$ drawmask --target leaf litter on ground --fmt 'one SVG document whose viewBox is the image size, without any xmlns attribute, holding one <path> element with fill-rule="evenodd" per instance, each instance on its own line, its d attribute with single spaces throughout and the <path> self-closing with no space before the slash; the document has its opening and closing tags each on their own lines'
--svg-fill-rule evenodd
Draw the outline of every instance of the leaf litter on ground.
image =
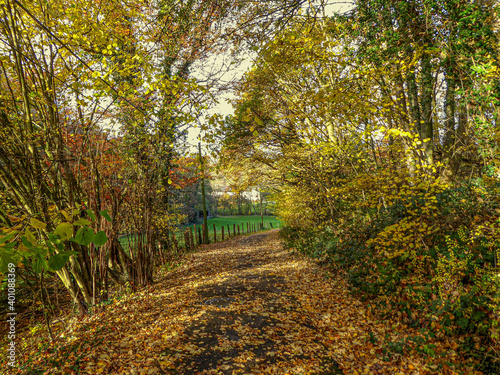
<svg viewBox="0 0 500 375">
<path fill-rule="evenodd" d="M 346 281 L 337 276 L 326 278 L 327 270 L 305 256 L 282 249 L 277 229 L 263 233 L 237 237 L 221 243 L 201 246 L 198 251 L 187 255 L 180 266 L 170 271 L 161 269 L 154 284 L 111 304 L 105 310 L 79 321 L 69 335 L 59 336 L 57 346 L 37 352 L 34 346 L 22 348 L 17 361 L 25 370 L 19 369 L 11 373 L 74 374 L 346 374 L 455 374 L 453 363 L 461 362 L 459 356 L 454 350 L 456 343 L 444 340 L 435 340 L 433 349 L 443 364 L 433 364 L 425 354 L 388 352 L 386 343 L 402 341 L 416 333 L 398 321 L 383 321 L 370 314 L 366 306 L 351 295 Z"/>
</svg>

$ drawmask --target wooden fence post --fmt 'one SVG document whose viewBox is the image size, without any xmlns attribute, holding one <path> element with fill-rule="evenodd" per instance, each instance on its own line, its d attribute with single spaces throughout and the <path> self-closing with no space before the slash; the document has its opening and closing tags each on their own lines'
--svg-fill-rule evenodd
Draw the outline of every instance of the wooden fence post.
<svg viewBox="0 0 500 375">
<path fill-rule="evenodd" d="M 158 241 L 158 247 L 160 258 L 161 264 L 164 265 L 164 261 L 163 252 L 164 251 L 163 246 L 163 241 Z"/>
<path fill-rule="evenodd" d="M 199 227 L 198 228 L 198 244 L 202 244 L 203 243 L 202 238 L 202 234 L 201 229 L 203 228 Z"/>
<path fill-rule="evenodd" d="M 240 234 L 240 226 L 238 223 L 237 227 L 238 231 L 238 237 Z"/>
<path fill-rule="evenodd" d="M 231 236 L 230 231 L 230 227 L 228 223 L 227 227 L 228 231 L 228 238 L 232 237 Z"/>
<path fill-rule="evenodd" d="M 183 236 L 184 236 L 185 248 L 187 252 L 189 249 L 189 237 L 187 227 L 184 231 Z"/>
<path fill-rule="evenodd" d="M 193 228 L 191 227 L 189 227 L 190 235 L 190 245 L 193 250 L 195 248 L 193 236 Z"/>
<path fill-rule="evenodd" d="M 225 240 L 224 235 L 224 227 L 223 225 L 221 229 L 222 233 L 222 241 L 224 241 Z"/>
<path fill-rule="evenodd" d="M 195 223 L 194 226 L 194 233 L 197 246 L 198 245 L 201 244 L 198 242 L 197 233 L 197 227 Z"/>
<path fill-rule="evenodd" d="M 202 224 L 202 240 L 203 244 L 208 244 L 208 238 L 206 238 L 205 233 L 206 235 L 206 231 L 205 224 Z"/>
<path fill-rule="evenodd" d="M 236 224 L 233 224 L 233 236 L 236 236 Z"/>
<path fill-rule="evenodd" d="M 214 243 L 218 242 L 217 241 L 217 237 L 216 226 L 217 225 L 213 224 L 214 238 Z"/>
<path fill-rule="evenodd" d="M 175 233 L 175 231 L 172 231 L 172 240 L 176 253 L 178 253 L 179 248 L 177 239 Z"/>
</svg>

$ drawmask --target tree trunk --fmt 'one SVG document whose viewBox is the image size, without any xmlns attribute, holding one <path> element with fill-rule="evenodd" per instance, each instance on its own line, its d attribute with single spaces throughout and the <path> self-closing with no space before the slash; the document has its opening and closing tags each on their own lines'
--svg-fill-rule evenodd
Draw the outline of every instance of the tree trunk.
<svg viewBox="0 0 500 375">
<path fill-rule="evenodd" d="M 432 111 L 433 87 L 433 81 L 431 59 L 429 54 L 425 53 L 422 59 L 422 92 L 421 99 L 422 117 L 420 129 L 420 135 L 423 146 L 422 164 L 426 165 L 433 165 L 433 134 Z"/>
<path fill-rule="evenodd" d="M 241 193 L 242 192 L 238 193 L 237 199 L 238 205 L 238 214 L 241 215 L 242 215 L 242 197 Z"/>
<path fill-rule="evenodd" d="M 455 150 L 456 135 L 455 132 L 455 88 L 456 82 L 449 72 L 445 78 L 446 82 L 446 90 L 444 106 L 445 119 L 444 124 L 445 130 L 443 148 L 444 156 L 444 163 L 445 167 L 444 172 L 444 178 L 450 182 L 453 177 L 453 161 Z"/>
<path fill-rule="evenodd" d="M 415 72 L 408 73 L 407 83 L 408 81 L 408 97 L 409 105 L 411 116 L 411 121 L 410 128 L 415 129 L 419 129 L 421 121 L 421 115 L 418 94 L 418 90 L 415 77 Z"/>
<path fill-rule="evenodd" d="M 204 163 L 201 152 L 201 143 L 199 143 L 199 156 L 202 176 L 201 179 L 202 204 L 203 212 L 203 243 L 207 244 L 209 243 L 208 230 L 207 216 L 206 199 L 205 185 L 204 172 Z"/>
<path fill-rule="evenodd" d="M 395 92 L 396 96 L 396 109 L 401 126 L 404 130 L 408 132 L 413 133 L 410 128 L 408 118 L 408 112 L 407 108 L 406 99 L 403 86 L 403 80 L 401 76 L 396 80 L 396 88 Z M 408 140 L 403 140 L 406 157 L 406 162 L 408 171 L 410 176 L 413 177 L 415 172 L 415 168 L 414 153 L 411 149 L 411 144 L 409 144 Z"/>
<path fill-rule="evenodd" d="M 260 210 L 261 222 L 262 226 L 264 225 L 264 221 L 263 206 L 263 201 L 264 197 L 263 196 L 262 191 L 259 191 L 260 195 Z"/>
</svg>

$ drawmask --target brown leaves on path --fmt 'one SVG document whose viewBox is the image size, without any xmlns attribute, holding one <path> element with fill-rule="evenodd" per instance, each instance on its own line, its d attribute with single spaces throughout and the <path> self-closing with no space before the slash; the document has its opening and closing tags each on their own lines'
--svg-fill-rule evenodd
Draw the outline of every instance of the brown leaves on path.
<svg viewBox="0 0 500 375">
<path fill-rule="evenodd" d="M 61 338 L 59 351 L 42 353 L 31 359 L 31 368 L 47 374 L 293 374 L 434 374 L 425 364 L 425 358 L 409 358 L 393 353 L 388 360 L 382 360 L 383 338 L 403 339 L 407 333 L 402 325 L 378 322 L 368 315 L 363 304 L 349 295 L 345 282 L 339 278 L 325 279 L 326 271 L 304 256 L 292 254 L 281 247 L 277 231 L 235 238 L 225 242 L 204 246 L 198 252 L 188 255 L 181 266 L 170 272 L 164 271 L 153 286 L 115 303 L 102 313 L 92 316 L 78 326 L 69 337 Z"/>
</svg>

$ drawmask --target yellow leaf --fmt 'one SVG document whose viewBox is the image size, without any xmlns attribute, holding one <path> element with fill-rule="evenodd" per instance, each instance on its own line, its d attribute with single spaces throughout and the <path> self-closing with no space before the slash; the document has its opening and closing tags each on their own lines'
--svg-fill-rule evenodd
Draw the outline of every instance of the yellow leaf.
<svg viewBox="0 0 500 375">
<path fill-rule="evenodd" d="M 70 223 L 64 222 L 57 225 L 57 226 L 54 232 L 56 234 L 60 236 L 62 240 L 66 240 L 72 237 L 73 235 L 73 225 Z"/>
<path fill-rule="evenodd" d="M 31 226 L 36 229 L 44 229 L 46 228 L 46 224 L 34 218 L 31 218 L 30 221 Z"/>
<path fill-rule="evenodd" d="M 26 227 L 25 234 L 25 235 L 27 239 L 30 243 L 34 245 L 37 242 L 36 239 L 31 231 L 27 228 Z"/>
<path fill-rule="evenodd" d="M 71 221 L 71 217 L 70 216 L 65 210 L 62 210 L 60 211 L 62 215 L 66 218 L 67 221 Z"/>
</svg>

